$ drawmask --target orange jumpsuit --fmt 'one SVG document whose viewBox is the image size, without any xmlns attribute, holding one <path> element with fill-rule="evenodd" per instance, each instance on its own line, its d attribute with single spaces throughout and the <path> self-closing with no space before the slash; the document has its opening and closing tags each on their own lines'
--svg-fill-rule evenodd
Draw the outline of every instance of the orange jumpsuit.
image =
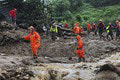
<svg viewBox="0 0 120 80">
<path fill-rule="evenodd" d="M 79 32 L 84 32 L 83 28 L 81 27 L 80 26 Z"/>
<path fill-rule="evenodd" d="M 32 35 L 31 33 L 24 37 L 25 40 L 30 40 L 30 42 L 32 50 L 33 55 L 37 56 L 37 52 L 39 47 L 40 47 L 40 39 L 41 39 L 39 34 L 38 33 L 34 31 Z"/>
<path fill-rule="evenodd" d="M 79 34 L 80 28 L 78 25 L 80 24 L 77 22 L 76 22 L 74 27 L 73 30 L 74 33 Z"/>
<path fill-rule="evenodd" d="M 91 27 L 90 23 L 88 23 L 87 26 L 87 31 L 90 31 Z"/>
<path fill-rule="evenodd" d="M 77 54 L 79 58 L 84 58 L 84 54 L 83 41 L 81 39 L 80 35 L 79 35 L 76 37 L 78 41 L 77 51 L 76 49 L 76 54 Z"/>
</svg>

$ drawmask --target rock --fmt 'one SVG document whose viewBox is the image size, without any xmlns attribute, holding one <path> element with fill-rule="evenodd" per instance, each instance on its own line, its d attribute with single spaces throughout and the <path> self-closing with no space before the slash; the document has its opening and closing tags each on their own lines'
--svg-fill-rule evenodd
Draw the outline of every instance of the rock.
<svg viewBox="0 0 120 80">
<path fill-rule="evenodd" d="M 63 78 L 64 77 L 68 75 L 70 73 L 63 71 L 51 70 L 48 71 L 52 80 L 62 80 Z"/>
<path fill-rule="evenodd" d="M 23 58 L 22 63 L 26 65 L 31 65 L 32 63 L 33 62 L 29 59 L 24 59 Z"/>
<path fill-rule="evenodd" d="M 25 69 L 21 68 L 23 69 L 15 70 L 8 70 L 7 72 L 3 73 L 2 72 L 0 78 L 1 78 L 0 80 L 2 80 L 2 79 L 5 80 L 30 80 L 31 77 L 34 77 L 34 73 Z"/>
<path fill-rule="evenodd" d="M 87 69 L 89 67 L 85 64 L 81 66 L 84 68 L 82 69 Z"/>
<path fill-rule="evenodd" d="M 117 63 L 116 66 L 120 68 L 120 63 Z"/>
<path fill-rule="evenodd" d="M 28 78 L 30 78 L 28 74 L 27 75 L 23 77 L 23 79 L 28 80 L 30 79 Z"/>
<path fill-rule="evenodd" d="M 27 23 L 20 23 L 19 26 L 20 28 L 27 29 L 29 26 L 29 24 Z"/>
<path fill-rule="evenodd" d="M 62 80 L 84 80 L 82 78 L 78 78 L 72 77 L 67 77 Z"/>
<path fill-rule="evenodd" d="M 42 71 L 38 73 L 35 73 L 36 77 L 35 75 L 34 79 L 30 79 L 33 80 L 50 80 L 51 78 L 49 73 L 47 72 L 49 71 Z"/>
<path fill-rule="evenodd" d="M 76 66 L 76 69 L 85 69 L 90 68 L 85 64 L 80 65 Z"/>
<path fill-rule="evenodd" d="M 96 67 L 96 68 L 100 68 L 102 66 L 99 65 L 97 66 Z"/>
<path fill-rule="evenodd" d="M 80 75 L 80 72 L 75 72 L 74 74 L 76 75 Z"/>
<path fill-rule="evenodd" d="M 17 64 L 13 61 L 11 61 L 12 64 Z"/>
<path fill-rule="evenodd" d="M 25 73 L 32 77 L 34 77 L 34 73 L 32 71 L 28 71 Z"/>
<path fill-rule="evenodd" d="M 0 76 L 0 80 L 7 80 L 2 76 Z"/>
<path fill-rule="evenodd" d="M 30 80 L 40 80 L 36 75 L 33 79 L 33 77 L 30 77 Z"/>
<path fill-rule="evenodd" d="M 113 65 L 111 64 L 106 64 L 102 66 L 101 66 L 99 71 L 98 72 L 98 73 L 104 71 L 111 71 L 118 74 L 120 77 L 120 70 Z"/>
<path fill-rule="evenodd" d="M 114 72 L 110 71 L 101 71 L 103 72 L 99 72 L 96 76 L 95 80 L 120 80 L 120 76 L 118 76 L 118 74 Z"/>
<path fill-rule="evenodd" d="M 101 66 L 99 71 L 97 73 L 95 80 L 119 80 L 120 78 L 120 70 L 115 66 L 111 64 L 106 64 L 102 66 Z"/>
<path fill-rule="evenodd" d="M 1 22 L 0 26 L 0 30 L 1 28 L 3 32 L 4 31 L 11 30 L 15 28 L 15 26 L 9 23 L 5 22 Z"/>
<path fill-rule="evenodd" d="M 6 54 L 2 53 L 0 55 L 3 56 L 8 56 Z"/>
</svg>

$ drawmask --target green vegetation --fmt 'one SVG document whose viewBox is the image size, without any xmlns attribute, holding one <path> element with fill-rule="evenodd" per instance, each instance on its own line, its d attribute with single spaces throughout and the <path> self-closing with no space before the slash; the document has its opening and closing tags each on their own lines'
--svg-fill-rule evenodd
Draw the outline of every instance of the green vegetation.
<svg viewBox="0 0 120 80">
<path fill-rule="evenodd" d="M 85 4 L 72 14 L 73 18 L 74 17 L 78 15 L 80 15 L 82 19 L 82 25 L 85 25 L 88 21 L 92 23 L 95 22 L 96 22 L 100 19 L 101 19 L 105 22 L 110 22 L 108 21 L 113 22 L 117 19 L 120 19 L 120 5 L 116 5 L 103 7 L 95 8 L 93 7 L 89 4 Z"/>
<path fill-rule="evenodd" d="M 92 6 L 97 7 L 109 6 L 113 5 L 118 4 L 120 3 L 120 0 L 85 0 L 85 2 L 90 3 Z"/>
<path fill-rule="evenodd" d="M 116 19 L 120 19 L 120 0 L 49 0 L 49 4 L 48 2 L 46 6 L 44 3 L 45 0 L 26 0 L 26 2 L 25 2 L 22 0 L 9 0 L 12 6 L 14 3 L 14 8 L 15 6 L 18 10 L 18 14 L 19 13 L 17 17 L 19 18 L 17 19 L 24 19 L 28 21 L 29 22 L 35 23 L 38 22 L 40 24 L 44 23 L 47 24 L 47 22 L 46 20 L 50 18 L 53 18 L 59 21 L 64 21 L 63 23 L 67 21 L 71 26 L 71 24 L 73 25 L 76 21 L 80 22 L 80 25 L 85 26 L 88 21 L 92 23 L 94 22 L 98 22 L 99 19 L 101 19 L 106 23 L 110 22 L 114 22 Z M 48 22 L 50 23 L 49 20 Z"/>
<path fill-rule="evenodd" d="M 67 20 L 69 24 L 72 24 L 77 21 L 80 22 L 80 25 L 85 26 L 87 22 L 92 22 L 90 23 L 97 22 L 98 22 L 99 19 L 101 19 L 106 23 L 110 22 L 114 22 L 116 19 L 120 19 L 120 0 L 55 0 L 51 2 L 54 7 L 51 8 L 53 9 L 52 14 L 55 14 L 51 16 L 54 17 L 55 17 L 56 20 Z"/>
<path fill-rule="evenodd" d="M 47 6 L 44 4 L 45 3 L 39 0 L 26 0 L 24 3 L 24 0 L 8 0 L 9 3 L 12 7 L 17 8 L 17 20 L 18 20 L 29 23 L 33 25 L 37 23 L 41 24 L 42 23 L 46 23 L 46 20 L 45 20 L 48 14 L 47 14 L 45 10 Z"/>
</svg>

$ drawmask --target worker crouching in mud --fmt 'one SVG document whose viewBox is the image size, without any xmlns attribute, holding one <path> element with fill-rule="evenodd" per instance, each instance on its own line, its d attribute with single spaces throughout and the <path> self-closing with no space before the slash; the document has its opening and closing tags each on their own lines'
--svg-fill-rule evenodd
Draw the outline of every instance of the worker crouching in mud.
<svg viewBox="0 0 120 80">
<path fill-rule="evenodd" d="M 41 40 L 39 33 L 36 32 L 33 26 L 31 26 L 27 29 L 29 30 L 29 34 L 23 38 L 26 40 L 30 40 L 30 42 L 32 50 L 32 54 L 34 59 L 38 58 L 37 51 L 38 53 L 38 49 L 40 46 L 40 38 Z"/>
</svg>

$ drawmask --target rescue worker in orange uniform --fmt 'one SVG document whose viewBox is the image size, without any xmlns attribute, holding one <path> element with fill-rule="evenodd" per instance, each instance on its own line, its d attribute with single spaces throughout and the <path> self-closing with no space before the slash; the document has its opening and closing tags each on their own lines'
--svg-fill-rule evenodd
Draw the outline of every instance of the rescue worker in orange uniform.
<svg viewBox="0 0 120 80">
<path fill-rule="evenodd" d="M 29 34 L 23 38 L 26 40 L 30 40 L 30 46 L 31 44 L 33 58 L 37 58 L 38 56 L 37 54 L 38 50 L 39 46 L 40 48 L 40 42 L 41 38 L 39 34 L 39 33 L 36 32 L 33 26 L 30 26 L 29 29 Z"/>
<path fill-rule="evenodd" d="M 119 39 L 120 39 L 120 23 L 117 19 L 116 21 L 116 40 Z"/>
<path fill-rule="evenodd" d="M 83 42 L 80 35 L 78 35 L 76 36 L 77 42 L 78 43 L 77 50 L 74 52 L 78 55 L 78 59 L 80 63 L 81 62 L 83 58 L 83 62 L 85 62 L 84 52 L 83 43 Z"/>
<path fill-rule="evenodd" d="M 87 24 L 87 30 L 89 36 L 91 29 L 91 25 L 89 21 Z"/>
<path fill-rule="evenodd" d="M 83 30 L 82 25 L 79 30 L 80 33 L 84 32 L 84 28 Z"/>
<path fill-rule="evenodd" d="M 79 34 L 80 26 L 79 28 L 79 23 L 77 21 L 74 25 L 73 31 L 75 34 Z"/>
<path fill-rule="evenodd" d="M 73 31 L 75 34 L 79 34 L 79 33 L 84 31 L 82 27 L 79 27 L 79 23 L 77 21 L 74 25 Z"/>
<path fill-rule="evenodd" d="M 92 30 L 94 33 L 94 35 L 97 35 L 97 27 L 95 23 L 93 23 L 92 26 Z"/>
</svg>

